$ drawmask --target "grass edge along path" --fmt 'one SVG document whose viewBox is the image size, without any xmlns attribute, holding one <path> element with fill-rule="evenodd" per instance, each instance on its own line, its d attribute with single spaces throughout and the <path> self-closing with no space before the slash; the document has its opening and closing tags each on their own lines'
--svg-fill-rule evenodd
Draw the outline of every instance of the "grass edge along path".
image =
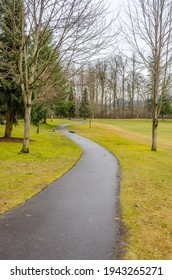
<svg viewBox="0 0 172 280">
<path fill-rule="evenodd" d="M 41 125 L 40 132 L 38 135 L 36 132 L 36 127 L 31 126 L 30 154 L 18 154 L 22 147 L 22 143 L 14 143 L 0 142 L 0 168 L 1 172 L 0 181 L 0 214 L 1 214 L 19 205 L 39 192 L 61 176 L 74 166 L 81 156 L 82 152 L 81 148 L 58 131 L 54 130 L 59 124 L 68 123 L 70 122 L 66 120 L 53 120 L 53 122 L 49 121 L 47 125 Z M 15 127 L 12 136 L 20 138 L 23 132 L 23 122 L 20 122 L 19 126 Z M 0 126 L 0 137 L 4 136 L 3 135 L 4 126 Z"/>
<path fill-rule="evenodd" d="M 164 137 L 164 144 L 158 152 L 152 152 L 150 149 L 150 144 L 147 143 L 147 136 L 144 142 L 144 120 L 140 121 L 143 133 L 140 132 L 141 139 L 134 132 L 131 138 L 133 127 L 135 123 L 131 121 L 131 128 L 129 140 L 126 135 L 130 129 L 123 128 L 122 135 L 119 131 L 119 122 L 114 120 L 111 124 L 106 125 L 106 120 L 100 121 L 95 120 L 92 124 L 92 128 L 90 130 L 88 123 L 78 126 L 76 125 L 71 128 L 81 135 L 90 139 L 103 146 L 115 154 L 119 160 L 121 168 L 122 177 L 121 182 L 121 204 L 123 221 L 127 229 L 127 235 L 125 253 L 124 259 L 150 259 L 154 260 L 161 259 L 172 259 L 172 188 L 171 184 L 172 164 L 172 149 L 167 145 Z M 167 124 L 167 131 L 172 131 L 172 123 L 162 124 L 162 132 Z M 161 134 L 161 127 L 158 132 Z M 163 139 L 163 134 L 159 136 Z M 114 125 L 117 124 L 117 129 Z M 145 121 L 145 126 L 147 125 Z"/>
</svg>

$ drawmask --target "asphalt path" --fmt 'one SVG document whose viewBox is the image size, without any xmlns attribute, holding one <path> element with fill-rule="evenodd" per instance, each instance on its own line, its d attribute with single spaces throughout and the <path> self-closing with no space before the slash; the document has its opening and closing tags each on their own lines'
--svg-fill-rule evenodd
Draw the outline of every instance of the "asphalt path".
<svg viewBox="0 0 172 280">
<path fill-rule="evenodd" d="M 74 133 L 70 133 L 62 126 L 58 129 L 72 140 L 81 146 L 83 153 L 78 163 L 68 172 L 37 195 L 20 206 L 0 216 L 0 259 L 23 260 L 31 259 L 40 260 L 100 260 L 113 259 L 119 234 L 118 229 L 118 218 L 119 190 L 119 169 L 117 160 L 112 154 L 102 147 L 91 141 Z"/>
</svg>

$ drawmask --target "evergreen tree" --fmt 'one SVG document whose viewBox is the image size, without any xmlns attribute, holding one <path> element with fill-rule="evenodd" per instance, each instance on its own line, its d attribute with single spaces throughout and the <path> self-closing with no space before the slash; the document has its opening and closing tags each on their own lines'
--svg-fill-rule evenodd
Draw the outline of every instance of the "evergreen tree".
<svg viewBox="0 0 172 280">
<path fill-rule="evenodd" d="M 12 73 L 12 70 L 15 66 L 15 59 L 14 59 L 16 51 L 20 47 L 17 43 L 17 38 L 14 39 L 12 35 L 15 27 L 17 31 L 17 27 L 20 23 L 19 6 L 19 2 L 15 0 L 15 6 L 14 1 L 10 0 L 9 1 L 1 0 L 0 3 L 0 19 L 1 17 L 0 26 L 0 58 L 1 56 L 0 65 L 0 94 L 1 106 L 3 106 L 3 112 L 5 123 L 5 131 L 4 138 L 10 138 L 12 133 L 13 125 L 17 123 L 17 118 L 18 114 L 23 114 L 23 105 L 21 95 L 21 91 L 20 87 L 15 80 L 15 78 Z M 14 22 L 14 15 L 15 17 L 15 25 Z M 16 36 L 19 36 L 16 31 Z"/>
<path fill-rule="evenodd" d="M 172 113 L 172 109 L 170 101 L 170 98 L 168 96 L 164 96 L 162 102 L 161 100 L 162 105 L 160 113 L 163 121 L 164 117 L 164 115 L 169 114 L 171 114 Z"/>
<path fill-rule="evenodd" d="M 10 138 L 12 133 L 13 125 L 19 124 L 18 123 L 18 117 L 19 117 L 23 116 L 24 112 L 23 104 L 21 96 L 20 87 L 11 81 L 8 80 L 8 82 L 6 84 L 2 83 L 2 79 L 1 81 L 2 87 L 0 93 L 0 105 L 2 109 L 5 125 L 5 130 L 4 137 L 6 138 Z"/>
<path fill-rule="evenodd" d="M 2 98 L 1 92 L 0 93 L 0 125 L 4 125 L 4 121 L 5 117 L 4 118 L 5 114 L 5 108 Z M 1 91 L 1 87 L 0 90 Z"/>
<path fill-rule="evenodd" d="M 80 105 L 79 112 L 80 117 L 83 117 L 84 119 L 85 120 L 88 116 L 89 118 L 90 113 L 89 102 L 88 97 L 87 88 L 84 88 L 84 90 L 82 96 Z"/>
<path fill-rule="evenodd" d="M 63 117 L 66 118 L 68 117 L 68 102 L 65 100 L 61 100 L 63 101 L 59 101 L 56 106 L 55 109 L 55 113 L 58 117 L 63 118 Z"/>
<path fill-rule="evenodd" d="M 40 121 L 44 120 L 47 113 L 47 109 L 44 105 L 40 103 L 37 103 L 32 105 L 31 118 L 32 122 L 37 128 L 37 133 L 39 133 L 40 125 Z"/>
<path fill-rule="evenodd" d="M 61 96 L 61 99 L 57 100 L 55 110 L 56 115 L 60 116 L 58 117 L 63 117 L 71 119 L 71 118 L 75 116 L 76 108 L 75 104 L 75 100 L 73 92 L 73 88 L 71 86 L 70 88 L 66 95 Z"/>
<path fill-rule="evenodd" d="M 75 116 L 75 113 L 76 109 L 74 96 L 73 92 L 73 88 L 70 86 L 69 96 L 68 103 L 68 107 L 67 105 L 68 109 L 67 108 L 68 112 L 68 118 L 70 119 Z"/>
</svg>

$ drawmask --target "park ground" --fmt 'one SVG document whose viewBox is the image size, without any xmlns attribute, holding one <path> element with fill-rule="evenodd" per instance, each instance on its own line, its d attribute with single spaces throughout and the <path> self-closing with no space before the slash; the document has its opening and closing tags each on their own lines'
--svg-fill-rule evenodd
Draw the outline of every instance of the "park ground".
<svg viewBox="0 0 172 280">
<path fill-rule="evenodd" d="M 126 230 L 125 239 L 125 250 L 124 259 L 172 259 L 172 187 L 171 183 L 172 165 L 172 120 L 160 121 L 158 129 L 158 152 L 151 152 L 151 120 L 93 120 L 91 129 L 88 122 L 76 126 L 73 121 L 70 121 L 70 130 L 71 130 L 98 143 L 106 148 L 116 155 L 119 161 L 121 172 L 121 201 L 122 221 Z M 59 124 L 69 122 L 65 120 L 53 120 L 53 122 L 49 121 L 47 125 L 42 125 L 39 135 L 36 132 L 36 128 L 32 126 L 31 131 L 30 155 L 17 154 L 21 149 L 21 141 L 5 143 L 0 138 L 0 166 L 1 170 L 0 183 L 0 214 L 20 204 L 40 191 L 53 181 L 69 170 L 79 159 L 82 153 L 80 148 L 54 129 Z M 21 121 L 20 125 L 14 128 L 13 137 L 19 138 L 22 137 L 23 129 Z M 3 137 L 3 128 L 1 125 L 0 130 L 0 137 Z"/>
</svg>

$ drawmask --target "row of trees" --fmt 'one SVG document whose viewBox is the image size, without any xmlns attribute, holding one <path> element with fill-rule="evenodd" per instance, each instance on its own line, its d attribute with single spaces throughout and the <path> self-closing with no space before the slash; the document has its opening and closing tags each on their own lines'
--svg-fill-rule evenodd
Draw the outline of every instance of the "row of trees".
<svg viewBox="0 0 172 280">
<path fill-rule="evenodd" d="M 95 107 L 98 105 L 99 116 L 104 117 L 109 115 L 115 117 L 133 117 L 138 116 L 141 107 L 146 107 L 146 113 L 151 115 L 153 121 L 152 126 L 152 150 L 156 152 L 157 146 L 157 129 L 159 116 L 165 113 L 171 113 L 171 109 L 172 63 L 172 2 L 169 0 L 134 0 L 124 7 L 125 13 L 125 23 L 123 20 L 121 31 L 124 34 L 125 38 L 134 51 L 134 53 L 128 62 L 125 56 L 115 56 L 109 61 L 101 61 L 92 67 L 92 65 L 86 69 L 86 74 L 82 72 L 79 79 L 80 92 L 83 92 L 83 84 L 86 82 L 90 97 L 90 103 L 92 107 L 92 114 L 94 117 Z M 137 107 L 137 113 L 135 110 Z"/>
<path fill-rule="evenodd" d="M 171 112 L 172 58 L 172 4 L 170 0 L 133 0 L 121 10 L 125 12 L 125 22 L 121 22 L 120 30 L 129 44 L 132 48 L 133 53 L 128 58 L 126 54 L 114 55 L 105 59 L 89 62 L 92 57 L 104 48 L 108 48 L 109 43 L 116 39 L 117 32 L 110 35 L 108 30 L 113 21 L 107 24 L 105 20 L 107 13 L 103 0 L 96 1 L 90 0 L 34 0 L 30 1 L 20 0 L 0 0 L 0 109 L 2 114 L 6 113 L 6 127 L 5 136 L 9 136 L 12 129 L 12 124 L 17 122 L 17 116 L 24 117 L 24 138 L 22 152 L 29 153 L 30 122 L 32 117 L 34 123 L 39 126 L 39 120 L 46 117 L 47 112 L 63 117 L 81 116 L 86 117 L 108 117 L 115 118 L 152 117 L 153 122 L 152 129 L 152 150 L 156 150 L 158 120 L 159 116 Z"/>
<path fill-rule="evenodd" d="M 152 114 L 153 104 L 151 89 L 151 81 L 149 76 L 148 78 L 144 72 L 144 68 L 135 52 L 131 57 L 127 57 L 124 55 L 116 55 L 107 59 L 91 63 L 86 68 L 85 66 L 79 74 L 75 77 L 74 81 L 76 101 L 79 107 L 85 89 L 86 89 L 89 101 L 89 109 L 91 117 L 106 118 L 137 118 L 142 117 L 147 118 L 151 118 Z M 171 87 L 168 88 L 162 100 L 161 94 L 158 97 L 158 103 L 159 111 L 162 117 L 165 115 L 172 113 L 171 102 L 172 95 L 171 94 Z"/>
</svg>

